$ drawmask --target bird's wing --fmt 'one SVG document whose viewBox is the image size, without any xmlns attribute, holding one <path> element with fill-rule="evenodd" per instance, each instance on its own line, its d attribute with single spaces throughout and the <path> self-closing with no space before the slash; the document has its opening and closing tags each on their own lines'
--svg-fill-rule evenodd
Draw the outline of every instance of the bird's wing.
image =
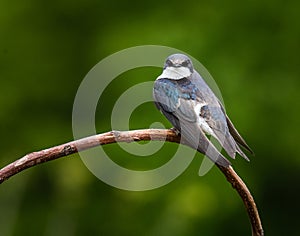
<svg viewBox="0 0 300 236">
<path fill-rule="evenodd" d="M 228 167 L 228 166 L 232 164 L 220 153 L 210 141 L 200 128 L 198 124 L 199 123 L 191 123 L 183 119 L 180 123 L 181 131 L 181 135 L 184 141 L 190 146 L 195 149 L 202 153 L 212 160 L 214 162 L 222 166 Z"/>
<path fill-rule="evenodd" d="M 234 126 L 233 124 L 227 115 L 226 114 L 227 125 L 228 123 L 229 132 L 230 132 L 232 136 L 239 145 L 244 148 L 248 151 L 253 155 L 254 155 L 254 152 L 253 151 L 245 141 Z"/>
<path fill-rule="evenodd" d="M 254 154 L 254 152 L 253 151 L 242 137 L 237 130 L 230 119 L 227 115 L 223 106 L 219 100 L 219 104 L 220 106 L 222 111 L 226 118 L 226 122 L 230 133 L 239 146 L 243 147 L 245 149 L 251 153 L 253 156 Z"/>
<path fill-rule="evenodd" d="M 211 135 L 213 135 L 219 142 L 223 147 L 230 157 L 235 158 L 235 154 L 238 153 L 247 160 L 249 160 L 248 158 L 239 147 L 234 139 L 231 135 L 228 128 L 226 119 L 226 115 L 223 111 L 221 107 L 217 104 L 218 105 L 205 105 L 200 108 L 200 117 L 201 117 L 206 121 L 212 132 Z"/>
<path fill-rule="evenodd" d="M 234 139 L 238 144 L 238 145 L 242 147 L 248 151 L 253 155 L 254 155 L 254 153 L 253 151 L 245 141 L 239 133 L 235 127 L 230 119 L 225 112 L 225 111 L 221 103 L 220 104 L 222 110 L 226 117 L 226 120 L 229 130 L 230 133 Z"/>
<path fill-rule="evenodd" d="M 223 107 L 219 100 L 205 82 L 202 78 L 200 74 L 195 71 L 191 78 L 192 83 L 198 88 L 197 93 L 197 98 L 199 102 L 205 105 L 210 105 L 207 107 L 202 106 L 204 114 L 206 112 L 208 116 L 207 122 L 213 132 L 213 136 L 218 140 L 225 150 L 230 156 L 234 158 L 236 152 L 238 153 L 247 160 L 249 160 L 247 156 L 243 152 L 240 148 L 239 145 L 244 147 L 251 152 L 249 147 L 239 134 L 227 116 Z"/>
<path fill-rule="evenodd" d="M 159 108 L 169 121 L 173 124 L 175 128 L 179 130 L 183 139 L 188 145 L 206 155 L 213 161 L 223 166 L 229 166 L 230 162 L 218 151 L 208 139 L 201 129 L 198 123 L 198 115 L 194 109 L 194 105 L 196 97 L 196 91 L 191 89 L 186 86 L 179 86 L 178 84 L 168 80 L 161 79 L 155 81 L 154 90 L 153 94 L 154 96 L 156 106 Z"/>
</svg>

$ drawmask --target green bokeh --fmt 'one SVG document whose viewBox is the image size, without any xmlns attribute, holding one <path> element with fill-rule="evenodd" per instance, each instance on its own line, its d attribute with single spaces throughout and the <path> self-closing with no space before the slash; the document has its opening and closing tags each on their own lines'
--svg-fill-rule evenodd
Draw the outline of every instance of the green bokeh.
<svg viewBox="0 0 300 236">
<path fill-rule="evenodd" d="M 1 0 L 0 5 L 0 104 L 1 152 L 0 165 L 3 166 L 27 153 L 72 140 L 72 105 L 79 84 L 89 70 L 103 58 L 122 49 L 138 45 L 153 44 L 170 46 L 185 51 L 200 61 L 210 71 L 221 90 L 228 114 L 256 153 L 249 164 L 239 158 L 233 162 L 236 170 L 245 181 L 256 199 L 267 235 L 296 235 L 298 231 L 300 190 L 299 185 L 300 161 L 298 147 L 300 128 L 299 124 L 300 52 L 300 2 L 296 1 L 167 1 L 79 1 Z M 173 235 L 250 235 L 250 227 L 243 204 L 235 192 L 216 168 L 203 177 L 196 175 L 203 157 L 198 153 L 191 166 L 178 178 L 166 187 L 146 192 L 130 192 L 116 189 L 101 182 L 88 171 L 77 155 L 38 166 L 20 173 L 0 186 L 0 235 Z M 137 83 L 154 78 L 161 72 L 156 68 L 147 68 L 125 73 L 122 79 L 112 83 L 104 95 L 105 103 L 98 112 L 97 127 L 98 132 L 110 130 L 110 113 L 117 98 L 124 90 Z M 173 153 L 177 144 L 167 144 L 159 154 L 146 158 L 132 157 L 114 145 L 106 146 L 106 152 L 113 154 L 113 160 L 127 167 L 141 169 L 154 168 L 168 160 L 167 153 Z M 137 108 L 132 117 L 130 128 L 147 128 L 153 122 L 160 121 L 169 126 L 167 122 L 151 103 Z"/>
</svg>

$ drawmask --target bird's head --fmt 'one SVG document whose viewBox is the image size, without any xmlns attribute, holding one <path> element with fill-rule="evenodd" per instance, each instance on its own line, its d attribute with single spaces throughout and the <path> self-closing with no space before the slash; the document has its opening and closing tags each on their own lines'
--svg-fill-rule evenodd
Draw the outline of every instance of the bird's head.
<svg viewBox="0 0 300 236">
<path fill-rule="evenodd" d="M 163 73 L 157 78 L 165 78 L 170 79 L 177 80 L 189 77 L 193 72 L 193 66 L 192 62 L 189 57 L 183 54 L 171 54 L 166 60 L 164 66 Z"/>
</svg>

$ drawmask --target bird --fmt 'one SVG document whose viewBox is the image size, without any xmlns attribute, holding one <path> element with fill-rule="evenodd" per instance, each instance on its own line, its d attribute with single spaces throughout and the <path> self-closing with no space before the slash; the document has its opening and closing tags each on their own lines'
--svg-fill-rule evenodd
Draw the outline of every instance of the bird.
<svg viewBox="0 0 300 236">
<path fill-rule="evenodd" d="M 212 137 L 218 141 L 229 156 L 234 159 L 237 153 L 246 160 L 249 161 L 249 159 L 242 149 L 246 150 L 252 154 L 254 154 L 252 150 L 239 133 L 226 113 L 223 105 L 198 72 L 194 68 L 191 60 L 188 56 L 179 53 L 170 55 L 166 60 L 164 65 L 162 74 L 158 76 L 154 83 L 153 92 L 153 98 L 156 106 L 167 119 L 171 122 L 174 130 L 180 134 L 181 138 L 185 143 L 205 155 L 215 163 L 224 167 L 229 167 L 231 163 L 213 144 L 208 137 Z"/>
</svg>

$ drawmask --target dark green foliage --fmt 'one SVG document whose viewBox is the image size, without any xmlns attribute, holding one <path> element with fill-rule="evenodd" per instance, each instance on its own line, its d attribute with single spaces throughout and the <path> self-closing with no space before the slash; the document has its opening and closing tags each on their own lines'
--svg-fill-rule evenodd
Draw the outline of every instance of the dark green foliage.
<svg viewBox="0 0 300 236">
<path fill-rule="evenodd" d="M 296 235 L 298 231 L 300 157 L 298 147 L 300 128 L 299 92 L 300 84 L 299 48 L 300 36 L 299 1 L 169 1 L 79 1 L 1 0 L 0 5 L 0 105 L 1 153 L 0 166 L 4 165 L 27 153 L 72 140 L 72 105 L 78 86 L 88 71 L 103 58 L 119 50 L 136 45 L 153 44 L 165 45 L 183 50 L 199 60 L 210 72 L 221 90 L 228 114 L 256 155 L 249 164 L 239 157 L 234 162 L 234 167 L 250 188 L 258 204 L 267 235 Z M 129 192 L 113 188 L 103 183 L 91 174 L 82 163 L 78 155 L 35 167 L 15 176 L 0 186 L 0 235 L 164 235 L 250 235 L 250 226 L 241 200 L 216 167 L 203 177 L 196 176 L 203 157 L 198 153 L 189 168 L 177 179 L 165 187 L 147 192 Z M 110 115 L 114 103 L 124 90 L 139 82 L 154 80 L 161 70 L 157 68 L 142 68 L 124 73 L 107 88 L 97 109 L 97 129 L 98 133 L 110 130 Z M 149 157 L 138 157 L 127 154 L 116 145 L 104 147 L 114 161 L 128 168 L 140 170 L 155 168 L 168 161 L 177 148 L 177 144 L 166 144 L 160 152 Z M 135 109 L 130 121 L 130 129 L 147 128 L 154 122 L 161 121 L 168 127 L 171 126 L 150 102 Z"/>
</svg>

